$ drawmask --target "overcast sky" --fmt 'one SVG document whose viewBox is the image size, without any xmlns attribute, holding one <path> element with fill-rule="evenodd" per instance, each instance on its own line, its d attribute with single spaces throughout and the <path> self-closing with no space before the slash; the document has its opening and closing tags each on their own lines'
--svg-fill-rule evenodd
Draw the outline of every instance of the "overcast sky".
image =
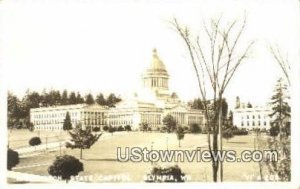
<svg viewBox="0 0 300 189">
<path fill-rule="evenodd" d="M 140 77 L 144 69 L 151 63 L 152 49 L 156 48 L 170 75 L 170 89 L 176 92 L 185 101 L 199 96 L 195 74 L 181 39 L 170 27 L 167 21 L 175 17 L 182 23 L 198 29 L 202 22 L 222 14 L 224 22 L 238 18 L 242 19 L 244 14 L 247 13 L 248 21 L 245 36 L 245 41 L 253 39 L 256 43 L 251 53 L 251 58 L 243 64 L 227 89 L 226 96 L 231 102 L 238 95 L 242 101 L 250 101 L 255 105 L 263 105 L 268 101 L 272 93 L 276 80 L 282 75 L 278 66 L 274 61 L 267 48 L 268 43 L 277 44 L 283 51 L 288 53 L 292 63 L 296 61 L 295 54 L 299 52 L 296 47 L 299 33 L 298 23 L 299 9 L 298 1 L 276 0 L 257 1 L 253 0 L 211 1 L 151 1 L 127 1 L 68 1 L 64 3 L 60 1 L 11 1 L 2 3 L 1 17 L 2 63 L 6 88 L 21 96 L 25 93 L 26 89 L 41 91 L 45 88 L 64 89 L 79 91 L 84 94 L 88 92 L 96 93 L 100 92 L 107 93 L 112 92 L 123 95 L 132 93 L 138 89 L 141 83 Z"/>
</svg>

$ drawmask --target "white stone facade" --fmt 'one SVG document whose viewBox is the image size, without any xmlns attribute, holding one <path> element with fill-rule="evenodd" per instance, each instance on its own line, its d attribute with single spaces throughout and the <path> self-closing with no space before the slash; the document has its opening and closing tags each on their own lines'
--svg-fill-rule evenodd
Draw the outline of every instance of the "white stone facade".
<svg viewBox="0 0 300 189">
<path fill-rule="evenodd" d="M 243 128 L 247 130 L 250 130 L 258 128 L 262 130 L 269 130 L 271 126 L 270 124 L 271 120 L 270 113 L 271 115 L 272 111 L 271 108 L 267 107 L 254 107 L 252 108 L 239 108 L 234 110 L 233 113 L 233 125 L 238 127 L 239 128 Z"/>
<path fill-rule="evenodd" d="M 30 110 L 30 119 L 34 126 L 38 130 L 62 130 L 65 117 L 68 111 L 70 116 L 71 122 L 73 127 L 80 123 L 83 127 L 90 126 L 94 127 L 99 126 L 107 125 L 106 119 L 107 115 L 107 108 L 102 106 L 96 105 L 79 104 L 77 105 L 70 105 L 60 106 L 48 107 L 34 108 Z"/>
</svg>

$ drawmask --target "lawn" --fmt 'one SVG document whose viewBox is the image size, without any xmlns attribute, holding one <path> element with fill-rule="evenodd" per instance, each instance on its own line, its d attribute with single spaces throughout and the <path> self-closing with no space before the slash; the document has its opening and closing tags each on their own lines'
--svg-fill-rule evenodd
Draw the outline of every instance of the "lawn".
<svg viewBox="0 0 300 189">
<path fill-rule="evenodd" d="M 121 162 L 117 161 L 117 147 L 121 147 L 123 149 L 126 147 L 147 147 L 147 149 L 164 150 L 168 149 L 171 150 L 179 149 L 186 150 L 193 150 L 200 146 L 203 149 L 207 149 L 207 136 L 202 134 L 186 134 L 184 138 L 181 142 L 181 148 L 178 147 L 178 141 L 175 134 L 159 133 L 128 132 L 121 135 L 116 135 L 109 138 L 101 139 L 89 149 L 83 150 L 83 155 L 84 171 L 79 174 L 83 176 L 93 176 L 92 182 L 106 182 L 104 181 L 115 182 L 125 181 L 134 182 L 143 182 L 145 176 L 153 166 L 151 162 Z M 14 171 L 23 172 L 41 175 L 48 175 L 47 170 L 49 166 L 54 160 L 56 156 L 60 155 L 60 151 L 55 151 L 51 152 L 47 152 L 31 157 L 22 158 Z M 197 162 L 196 160 L 192 162 L 174 162 L 166 163 L 158 162 L 153 164 L 162 165 L 172 165 L 177 164 L 182 170 L 189 177 L 191 182 L 208 182 L 212 181 L 212 173 L 211 162 Z M 253 175 L 259 175 L 258 163 L 252 162 L 238 162 L 230 163 L 224 162 L 224 181 L 249 181 Z M 254 143 L 254 138 L 251 134 L 246 136 L 236 136 L 228 141 L 224 140 L 224 149 L 236 150 L 238 155 L 243 150 L 247 149 L 252 150 Z M 75 156 L 79 158 L 80 151 L 77 149 L 63 149 L 62 154 L 66 154 Z"/>
<path fill-rule="evenodd" d="M 69 138 L 69 134 L 65 131 L 30 131 L 27 129 L 13 129 L 8 131 L 8 135 L 9 147 L 13 149 L 29 146 L 29 141 L 32 137 L 36 137 L 37 136 L 41 138 L 42 143 L 49 142 L 56 142 L 60 140 L 64 140 L 68 138 Z"/>
</svg>

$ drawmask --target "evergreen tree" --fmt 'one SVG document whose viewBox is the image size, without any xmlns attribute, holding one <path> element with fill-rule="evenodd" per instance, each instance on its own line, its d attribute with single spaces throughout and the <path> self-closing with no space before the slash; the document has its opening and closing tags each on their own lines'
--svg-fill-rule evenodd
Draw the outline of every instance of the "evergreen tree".
<svg viewBox="0 0 300 189">
<path fill-rule="evenodd" d="M 97 104 L 102 105 L 106 105 L 107 103 L 102 93 L 101 92 L 98 96 L 97 94 L 96 100 Z"/>
<path fill-rule="evenodd" d="M 85 103 L 90 105 L 95 103 L 95 101 L 92 95 L 93 94 L 88 93 L 90 94 L 87 94 L 85 99 Z"/>
<path fill-rule="evenodd" d="M 33 92 L 27 91 L 22 101 L 23 101 L 25 105 L 28 109 L 33 108 L 38 108 L 40 105 L 42 98 L 38 92 Z"/>
<path fill-rule="evenodd" d="M 20 102 L 18 98 L 13 94 L 10 92 L 8 92 L 7 104 L 8 112 L 8 127 L 14 127 L 19 122 L 21 110 L 20 106 Z"/>
<path fill-rule="evenodd" d="M 76 101 L 77 104 L 81 104 L 84 103 L 84 98 L 82 97 L 81 96 L 79 92 L 77 92 Z"/>
<path fill-rule="evenodd" d="M 53 103 L 53 105 L 60 105 L 61 103 L 61 95 L 59 90 L 54 90 L 50 93 Z"/>
<path fill-rule="evenodd" d="M 80 159 L 82 159 L 82 155 L 83 149 L 88 148 L 90 148 L 94 143 L 98 141 L 98 140 L 102 134 L 103 133 L 97 134 L 92 134 L 92 131 L 90 127 L 85 129 L 86 130 L 82 129 L 81 123 L 76 126 L 76 128 L 71 131 L 69 131 L 69 135 L 70 134 L 72 138 L 71 140 L 75 143 L 73 144 L 68 143 L 66 146 L 72 148 L 79 148 L 80 150 Z"/>
<path fill-rule="evenodd" d="M 63 125 L 63 130 L 71 130 L 72 128 L 71 118 L 70 117 L 69 112 L 67 112 L 66 115 Z"/>
<path fill-rule="evenodd" d="M 198 99 L 195 99 L 191 102 L 190 103 L 191 108 L 196 109 L 198 109 L 203 110 L 204 108 L 204 106 L 202 100 L 200 98 L 196 98 Z"/>
<path fill-rule="evenodd" d="M 71 92 L 69 96 L 69 103 L 67 104 L 73 104 L 71 105 L 76 104 L 77 104 L 77 100 L 75 92 Z"/>
<path fill-rule="evenodd" d="M 120 102 L 122 100 L 114 95 L 116 94 L 111 93 L 108 97 L 107 100 L 107 105 L 110 107 L 114 107 L 116 103 Z"/>
<path fill-rule="evenodd" d="M 44 89 L 41 96 L 42 97 L 41 102 L 42 106 L 43 106 L 45 107 L 50 106 L 50 100 L 51 102 L 49 94 L 47 93 L 46 89 Z"/>
<path fill-rule="evenodd" d="M 64 90 L 61 97 L 61 105 L 65 105 L 69 104 L 68 99 L 68 94 L 67 90 Z"/>
<path fill-rule="evenodd" d="M 176 129 L 176 125 L 177 125 L 175 118 L 171 115 L 170 114 L 166 115 L 163 119 L 163 124 L 166 125 L 167 131 L 168 133 L 172 132 Z"/>
<path fill-rule="evenodd" d="M 287 89 L 287 85 L 283 81 L 281 77 L 277 82 L 274 93 L 276 93 L 271 97 L 272 101 L 271 103 L 273 112 L 270 115 L 272 120 L 271 123 L 270 135 L 274 138 L 268 141 L 268 145 L 270 149 L 277 151 L 279 159 L 275 162 L 266 162 L 269 170 L 274 170 L 270 173 L 274 174 L 275 172 L 278 176 L 280 181 L 291 181 L 291 166 L 290 139 L 289 135 L 290 133 L 289 129 L 290 125 L 290 107 L 287 101 L 289 98 Z M 279 135 L 279 139 L 277 139 L 276 135 Z"/>
<path fill-rule="evenodd" d="M 46 106 L 51 106 L 58 105 L 61 97 L 60 98 L 60 94 L 59 91 L 51 90 L 48 92 L 47 93 L 45 89 L 42 95 L 43 99 L 43 105 Z"/>
<path fill-rule="evenodd" d="M 279 129 L 279 133 L 280 137 L 285 137 L 288 133 L 287 129 L 288 130 L 287 126 L 290 119 L 290 107 L 287 101 L 289 98 L 287 88 L 287 86 L 283 81 L 281 77 L 277 82 L 276 86 L 275 87 L 275 93 L 272 97 L 271 100 L 272 112 L 270 116 L 272 117 L 271 126 L 274 127 L 278 127 Z"/>
</svg>

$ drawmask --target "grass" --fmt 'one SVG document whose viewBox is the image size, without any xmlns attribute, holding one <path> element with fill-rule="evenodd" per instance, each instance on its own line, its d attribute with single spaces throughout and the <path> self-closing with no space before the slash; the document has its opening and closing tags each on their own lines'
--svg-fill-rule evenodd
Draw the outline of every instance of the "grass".
<svg viewBox="0 0 300 189">
<path fill-rule="evenodd" d="M 29 146 L 29 141 L 32 137 L 36 137 L 37 136 L 41 138 L 42 143 L 46 143 L 46 139 L 48 143 L 49 142 L 56 142 L 64 139 L 69 138 L 69 134 L 67 132 L 63 131 L 30 131 L 27 129 L 13 129 L 8 131 L 8 135 L 9 147 L 13 149 Z"/>
<path fill-rule="evenodd" d="M 200 146 L 202 150 L 207 149 L 207 136 L 202 134 L 186 134 L 184 138 L 181 142 L 181 148 L 178 147 L 178 141 L 175 134 L 131 132 L 123 135 L 113 136 L 110 139 L 100 140 L 89 149 L 84 149 L 83 154 L 84 171 L 79 174 L 87 176 L 92 175 L 96 178 L 100 178 L 112 175 L 126 175 L 130 180 L 130 182 L 144 182 L 144 177 L 151 169 L 153 165 L 149 162 L 121 162 L 117 161 L 117 147 L 121 147 L 123 149 L 126 147 L 147 147 L 150 151 L 151 147 L 156 150 L 174 150 L 178 149 L 187 150 L 193 150 Z M 47 169 L 55 159 L 56 156 L 60 155 L 60 151 L 55 151 L 53 152 L 47 152 L 31 157 L 22 158 L 14 171 L 23 172 L 41 175 L 48 175 Z M 196 162 L 196 160 L 192 162 L 177 162 L 165 163 L 159 162 L 154 164 L 161 165 L 173 165 L 177 163 L 184 173 L 190 177 L 192 182 L 208 182 L 212 181 L 212 173 L 211 162 Z M 258 163 L 252 162 L 238 162 L 230 163 L 224 162 L 224 181 L 249 181 L 249 177 L 259 175 Z M 253 149 L 253 135 L 248 135 L 246 136 L 236 136 L 228 141 L 224 140 L 223 142 L 225 150 L 236 150 L 237 154 L 240 154 L 242 150 Z M 80 153 L 79 149 L 63 149 L 62 154 L 72 155 L 78 158 L 80 157 Z M 101 180 L 96 180 L 93 182 L 100 182 Z M 113 182 L 115 180 L 109 180 Z"/>
</svg>

